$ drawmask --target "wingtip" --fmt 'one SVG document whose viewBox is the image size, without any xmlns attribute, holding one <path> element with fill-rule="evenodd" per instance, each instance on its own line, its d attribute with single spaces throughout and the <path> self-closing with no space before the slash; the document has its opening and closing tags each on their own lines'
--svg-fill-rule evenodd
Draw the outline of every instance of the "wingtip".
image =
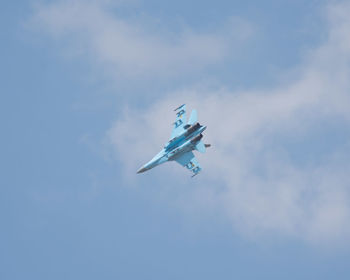
<svg viewBox="0 0 350 280">
<path fill-rule="evenodd" d="M 173 110 L 176 111 L 180 109 L 184 106 L 186 105 L 184 104 L 183 104 L 180 106 Z"/>
<path fill-rule="evenodd" d="M 202 168 L 200 168 L 190 177 L 192 178 L 199 174 L 201 172 Z"/>
</svg>

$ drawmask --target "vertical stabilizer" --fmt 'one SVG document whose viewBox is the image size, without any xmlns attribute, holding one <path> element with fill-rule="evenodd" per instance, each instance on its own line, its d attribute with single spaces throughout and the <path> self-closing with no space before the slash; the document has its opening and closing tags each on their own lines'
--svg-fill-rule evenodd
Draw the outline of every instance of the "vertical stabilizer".
<svg viewBox="0 0 350 280">
<path fill-rule="evenodd" d="M 188 121 L 188 124 L 191 125 L 195 124 L 197 121 L 197 112 L 196 110 L 192 110 L 190 117 Z"/>
</svg>

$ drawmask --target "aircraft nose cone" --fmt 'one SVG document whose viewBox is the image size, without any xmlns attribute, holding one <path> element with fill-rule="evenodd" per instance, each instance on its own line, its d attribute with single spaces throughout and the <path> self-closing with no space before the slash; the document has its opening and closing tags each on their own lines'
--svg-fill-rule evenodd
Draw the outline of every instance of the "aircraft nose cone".
<svg viewBox="0 0 350 280">
<path fill-rule="evenodd" d="M 141 167 L 137 172 L 138 174 L 141 173 L 145 172 L 147 169 L 145 167 Z"/>
</svg>

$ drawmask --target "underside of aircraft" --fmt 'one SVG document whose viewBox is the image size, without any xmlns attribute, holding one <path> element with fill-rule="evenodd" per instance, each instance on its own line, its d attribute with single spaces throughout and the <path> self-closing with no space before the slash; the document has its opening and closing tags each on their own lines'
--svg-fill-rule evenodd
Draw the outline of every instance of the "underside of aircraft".
<svg viewBox="0 0 350 280">
<path fill-rule="evenodd" d="M 195 150 L 205 154 L 206 148 L 210 147 L 210 144 L 204 144 L 202 141 L 204 131 L 206 127 L 199 124 L 197 120 L 197 111 L 193 109 L 187 122 L 186 104 L 183 104 L 174 110 L 176 113 L 176 119 L 173 124 L 173 128 L 170 139 L 165 145 L 163 149 L 151 160 L 139 169 L 136 173 L 142 173 L 163 163 L 169 161 L 175 161 L 192 172 L 192 177 L 198 174 L 202 170 L 193 152 Z"/>
</svg>

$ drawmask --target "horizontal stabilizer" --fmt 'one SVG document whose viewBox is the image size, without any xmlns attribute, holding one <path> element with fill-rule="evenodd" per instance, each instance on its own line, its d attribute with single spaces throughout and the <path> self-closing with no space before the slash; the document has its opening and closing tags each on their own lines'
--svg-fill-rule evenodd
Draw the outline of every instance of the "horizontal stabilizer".
<svg viewBox="0 0 350 280">
<path fill-rule="evenodd" d="M 202 153 L 205 153 L 206 151 L 206 149 L 204 143 L 201 141 L 199 141 L 196 145 L 196 150 Z"/>
<path fill-rule="evenodd" d="M 192 110 L 190 117 L 188 121 L 188 124 L 191 125 L 195 124 L 197 121 L 197 112 L 196 110 Z"/>
</svg>

